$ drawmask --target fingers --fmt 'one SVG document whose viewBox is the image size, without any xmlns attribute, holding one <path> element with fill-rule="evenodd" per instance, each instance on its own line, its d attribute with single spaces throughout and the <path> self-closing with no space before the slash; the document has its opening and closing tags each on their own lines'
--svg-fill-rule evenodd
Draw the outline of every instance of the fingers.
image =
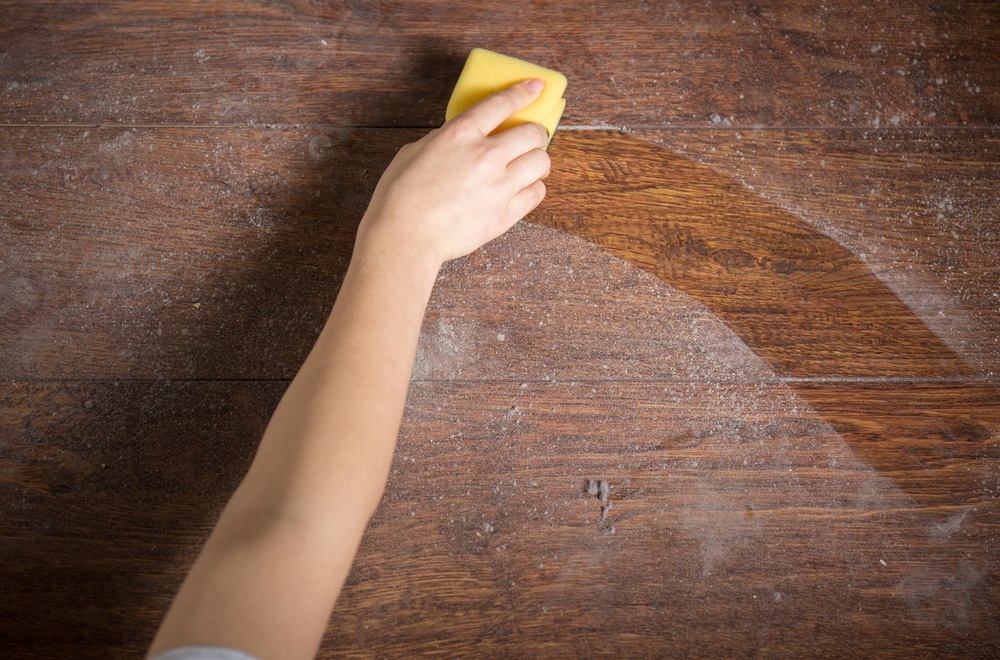
<svg viewBox="0 0 1000 660">
<path fill-rule="evenodd" d="M 538 98 L 545 84 L 543 80 L 533 79 L 520 82 L 490 96 L 468 110 L 464 114 L 487 136 L 513 115 L 525 108 Z"/>
<path fill-rule="evenodd" d="M 506 131 L 503 135 L 514 133 L 509 139 L 512 144 L 506 146 L 526 147 L 527 150 L 516 153 L 514 159 L 509 162 L 506 169 L 507 183 L 515 193 L 508 204 L 512 224 L 532 211 L 544 198 L 546 190 L 543 180 L 549 175 L 551 167 L 550 157 L 543 148 L 547 139 L 547 133 L 544 128 L 537 124 L 525 124 Z"/>
<path fill-rule="evenodd" d="M 508 162 L 534 149 L 544 149 L 548 141 L 548 134 L 546 129 L 540 124 L 528 122 L 506 130 L 492 137 L 494 142 L 504 155 Z"/>
<path fill-rule="evenodd" d="M 539 205 L 544 198 L 546 193 L 545 183 L 541 180 L 537 180 L 523 189 L 513 197 L 508 205 L 509 216 L 511 219 L 510 226 L 513 226 L 517 221 L 526 216 Z"/>
<path fill-rule="evenodd" d="M 547 153 L 540 148 L 535 148 L 516 158 L 508 164 L 506 173 L 511 189 L 517 191 L 524 189 L 536 181 L 543 179 L 548 176 L 551 166 L 551 160 Z"/>
</svg>

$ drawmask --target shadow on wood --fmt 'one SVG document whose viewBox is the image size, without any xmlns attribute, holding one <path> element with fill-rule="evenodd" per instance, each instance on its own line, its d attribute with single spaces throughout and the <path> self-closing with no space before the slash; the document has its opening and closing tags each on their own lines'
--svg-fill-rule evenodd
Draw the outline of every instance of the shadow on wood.
<svg viewBox="0 0 1000 660">
<path fill-rule="evenodd" d="M 172 595 L 246 468 L 277 400 L 322 327 L 350 259 L 355 231 L 378 177 L 401 146 L 419 136 L 413 132 L 357 129 L 210 131 L 199 128 L 35 127 L 4 128 L 9 156 L 0 185 L 4 200 L 6 262 L 17 268 L 0 289 L 0 351 L 6 379 L 56 381 L 12 383 L 0 392 L 0 427 L 5 430 L 0 486 L 6 521 L 0 547 L 4 562 L 3 636 L 7 651 L 69 656 L 143 653 Z M 404 83 L 365 101 L 375 125 L 399 123 L 385 113 L 419 96 L 422 107 L 443 107 L 464 60 L 425 38 L 416 48 Z M 273 379 L 233 387 L 211 379 Z M 67 379 L 102 379 L 117 382 L 76 382 Z M 111 619 L 97 634 L 92 625 Z"/>
</svg>

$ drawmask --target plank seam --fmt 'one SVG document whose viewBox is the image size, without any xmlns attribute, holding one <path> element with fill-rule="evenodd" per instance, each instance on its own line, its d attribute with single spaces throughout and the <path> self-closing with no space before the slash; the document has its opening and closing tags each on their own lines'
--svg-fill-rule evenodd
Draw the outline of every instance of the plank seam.
<svg viewBox="0 0 1000 660">
<path fill-rule="evenodd" d="M 755 131 L 773 132 L 794 131 L 811 131 L 820 132 L 865 131 L 873 133 L 926 132 L 969 132 L 982 131 L 993 132 L 1000 131 L 999 125 L 948 126 L 907 126 L 879 127 L 856 125 L 833 126 L 789 125 L 768 126 L 752 125 L 672 125 L 644 124 L 624 126 L 600 125 L 563 125 L 558 127 L 557 131 L 578 132 L 621 132 L 657 131 L 668 132 L 703 131 L 720 132 Z M 426 125 L 406 126 L 397 125 L 387 126 L 377 125 L 305 124 L 254 123 L 246 124 L 153 123 L 0 123 L 0 128 L 35 129 L 143 129 L 262 130 L 431 130 L 438 127 Z"/>
<path fill-rule="evenodd" d="M 777 377 L 754 379 L 696 379 L 692 378 L 662 379 L 598 379 L 578 378 L 574 379 L 528 378 L 441 379 L 425 378 L 410 380 L 414 384 L 447 383 L 456 384 L 517 384 L 521 383 L 542 384 L 687 384 L 695 383 L 710 384 L 870 384 L 956 385 L 971 384 L 985 384 L 1000 385 L 1000 377 L 943 378 L 896 377 Z M 7 384 L 35 384 L 110 383 L 133 384 L 155 383 L 166 384 L 191 383 L 291 383 L 291 378 L 193 378 L 182 379 L 160 378 L 2 378 L 0 382 Z"/>
</svg>

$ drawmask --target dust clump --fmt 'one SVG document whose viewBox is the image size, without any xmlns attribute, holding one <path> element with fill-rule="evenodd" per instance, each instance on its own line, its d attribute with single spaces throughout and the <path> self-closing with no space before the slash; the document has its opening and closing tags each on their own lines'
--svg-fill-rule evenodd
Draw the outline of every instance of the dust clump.
<svg viewBox="0 0 1000 660">
<path fill-rule="evenodd" d="M 599 501 L 601 506 L 598 524 L 604 534 L 615 534 L 615 528 L 608 520 L 608 513 L 612 510 L 613 506 L 609 499 L 610 487 L 607 480 L 587 479 L 585 486 L 585 492 L 589 495 L 596 497 Z"/>
</svg>

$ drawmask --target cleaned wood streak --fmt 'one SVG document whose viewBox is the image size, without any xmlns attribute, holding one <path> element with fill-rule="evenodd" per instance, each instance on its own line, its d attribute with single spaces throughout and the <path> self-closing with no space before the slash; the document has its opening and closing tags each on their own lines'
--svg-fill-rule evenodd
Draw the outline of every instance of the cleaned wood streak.
<svg viewBox="0 0 1000 660">
<path fill-rule="evenodd" d="M 254 451 L 269 417 L 325 320 L 350 258 L 354 234 L 375 183 L 398 149 L 438 123 L 468 50 L 476 45 L 516 55 L 567 73 L 569 107 L 552 144 L 548 197 L 524 224 L 440 273 L 422 329 L 407 407 L 389 483 L 330 624 L 320 657 L 809 657 L 1000 657 L 1000 16 L 995 2 L 740 2 L 282 2 L 0 2 L 0 594 L 0 637 L 4 658 L 139 657 Z"/>
<path fill-rule="evenodd" d="M 973 371 L 932 333 L 862 261 L 831 238 L 795 216 L 765 201 L 734 181 L 658 147 L 607 132 L 587 132 L 571 134 L 560 140 L 561 169 L 548 185 L 553 197 L 578 212 L 568 215 L 548 206 L 532 220 L 584 237 L 699 299 L 722 318 L 753 350 L 783 376 L 965 377 Z"/>
</svg>

